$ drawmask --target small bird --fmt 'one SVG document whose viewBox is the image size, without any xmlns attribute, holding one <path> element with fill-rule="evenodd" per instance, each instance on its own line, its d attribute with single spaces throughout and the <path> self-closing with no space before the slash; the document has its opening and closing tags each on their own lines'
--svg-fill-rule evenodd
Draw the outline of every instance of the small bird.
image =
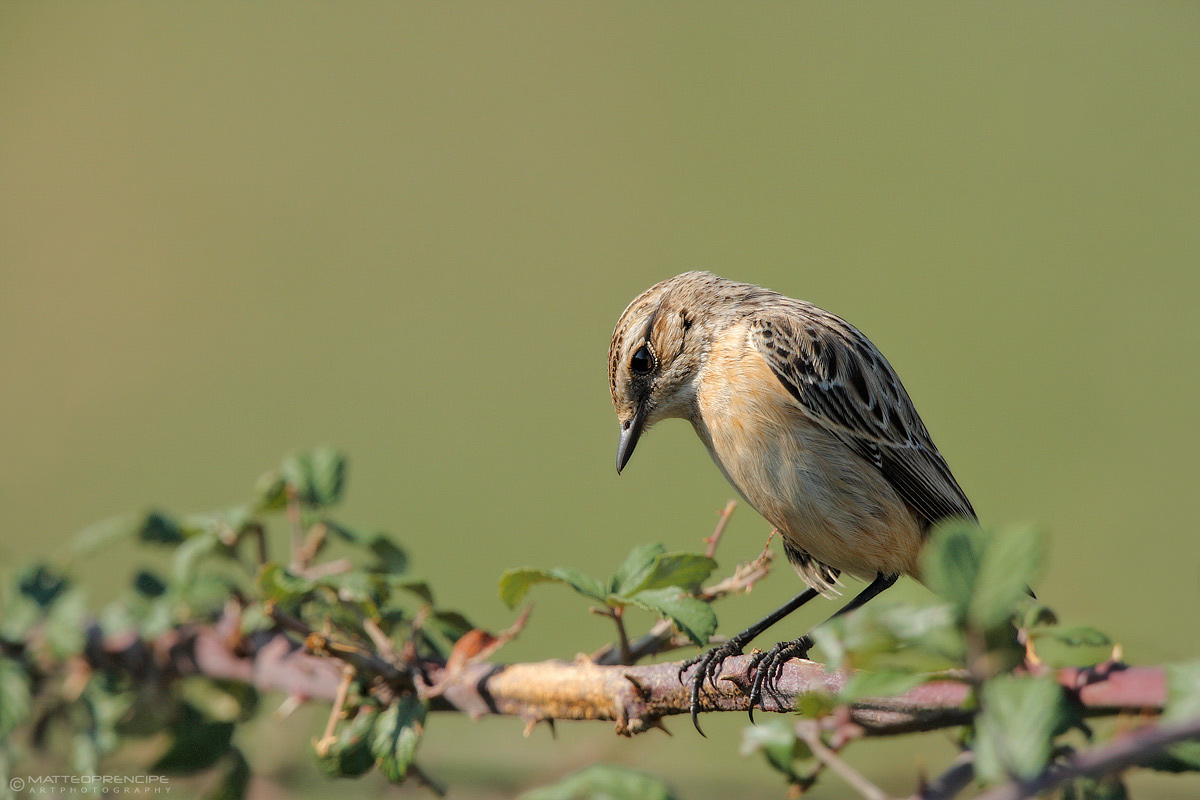
<svg viewBox="0 0 1200 800">
<path fill-rule="evenodd" d="M 918 557 L 930 527 L 948 517 L 976 520 L 974 509 L 934 444 L 893 368 L 866 336 L 839 317 L 816 306 L 754 285 L 727 280 L 706 272 L 687 272 L 652 286 L 626 307 L 614 330 L 609 353 L 610 387 L 620 429 L 616 471 L 624 469 L 642 435 L 654 424 L 668 418 L 688 419 L 726 479 L 781 535 L 785 553 L 808 588 L 772 614 L 713 649 L 684 663 L 680 676 L 696 665 L 691 684 L 691 716 L 697 730 L 700 693 L 706 679 L 714 686 L 720 665 L 769 627 L 820 594 L 829 594 L 843 572 L 870 583 L 833 616 L 851 612 L 894 584 L 900 575 L 918 576 Z M 773 687 L 788 659 L 805 656 L 813 642 L 807 635 L 754 655 L 749 713 Z"/>
</svg>

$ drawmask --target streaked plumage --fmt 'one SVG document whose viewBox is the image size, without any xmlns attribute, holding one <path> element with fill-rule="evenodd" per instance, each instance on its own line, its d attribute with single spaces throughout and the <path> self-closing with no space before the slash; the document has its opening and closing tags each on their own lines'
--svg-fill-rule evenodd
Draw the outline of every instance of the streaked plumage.
<svg viewBox="0 0 1200 800">
<path fill-rule="evenodd" d="M 729 481 L 782 535 L 794 564 L 809 584 L 824 591 L 841 570 L 868 579 L 879 573 L 914 574 L 921 537 L 933 523 L 950 516 L 975 517 L 974 510 L 939 453 L 894 370 L 873 344 L 851 324 L 816 306 L 754 285 L 729 281 L 704 272 L 689 272 L 655 285 L 632 302 L 618 322 L 610 349 L 610 385 L 621 422 L 630 420 L 633 384 L 626 364 L 632 348 L 647 339 L 664 372 L 647 390 L 651 404 L 644 429 L 667 416 L 688 419 Z"/>
<path fill-rule="evenodd" d="M 860 606 L 905 574 L 919 577 L 919 552 L 930 526 L 947 517 L 975 518 L 974 510 L 938 451 L 893 368 L 866 337 L 846 321 L 815 306 L 754 285 L 726 280 L 705 272 L 688 272 L 657 284 L 639 295 L 620 316 L 610 346 L 610 388 L 622 431 L 616 467 L 621 471 L 643 432 L 664 418 L 687 418 L 728 480 L 781 534 L 788 558 L 811 589 L 766 619 L 684 666 L 699 663 L 692 685 L 694 722 L 703 680 L 713 681 L 719 664 L 776 621 L 820 592 L 827 594 L 842 571 L 872 582 L 838 614 Z M 755 657 L 756 675 L 750 701 L 752 709 L 788 658 L 806 653 L 811 642 L 803 636 Z"/>
</svg>

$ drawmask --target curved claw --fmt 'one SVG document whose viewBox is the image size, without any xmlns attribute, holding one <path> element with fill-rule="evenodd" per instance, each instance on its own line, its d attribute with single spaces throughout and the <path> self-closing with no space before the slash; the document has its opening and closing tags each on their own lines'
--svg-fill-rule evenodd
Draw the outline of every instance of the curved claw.
<svg viewBox="0 0 1200 800">
<path fill-rule="evenodd" d="M 691 679 L 689 703 L 690 716 L 694 726 L 701 735 L 705 737 L 698 720 L 701 692 L 706 679 L 713 689 L 717 689 L 716 680 L 717 674 L 725 659 L 741 653 L 743 648 L 740 642 L 732 639 L 723 644 L 685 661 L 678 672 L 677 678 L 682 685 L 685 673 L 695 665 L 696 669 Z"/>
<path fill-rule="evenodd" d="M 793 658 L 805 656 L 812 647 L 812 641 L 806 636 L 793 641 L 779 643 L 768 651 L 757 656 L 750 666 L 755 671 L 749 699 L 749 710 L 751 721 L 753 721 L 753 710 L 756 705 L 765 709 L 763 704 L 764 694 L 769 693 L 778 698 L 777 683 L 787 662 Z"/>
</svg>

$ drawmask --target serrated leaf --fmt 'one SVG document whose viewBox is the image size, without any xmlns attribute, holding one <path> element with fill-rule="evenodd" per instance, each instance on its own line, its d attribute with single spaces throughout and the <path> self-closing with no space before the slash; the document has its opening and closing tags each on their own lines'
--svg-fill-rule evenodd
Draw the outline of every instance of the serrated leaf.
<svg viewBox="0 0 1200 800">
<path fill-rule="evenodd" d="M 397 783 L 403 781 L 415 757 L 415 753 L 423 734 L 423 726 L 426 710 L 425 702 L 413 695 L 405 695 L 380 714 L 371 737 L 371 751 L 376 759 L 381 771 L 390 782 Z"/>
<path fill-rule="evenodd" d="M 315 587 L 315 582 L 309 579 L 295 575 L 277 563 L 269 563 L 261 566 L 258 577 L 258 583 L 265 599 L 277 602 L 288 602 L 300 599 Z"/>
<path fill-rule="evenodd" d="M 1167 699 L 1162 717 L 1163 722 L 1176 722 L 1200 717 L 1200 661 L 1192 661 L 1165 666 L 1167 684 Z M 1145 766 L 1156 770 L 1175 773 L 1200 771 L 1200 741 L 1186 741 L 1173 745 Z"/>
<path fill-rule="evenodd" d="M 193 707 L 185 703 L 181 707 L 180 715 L 171 726 L 174 737 L 171 748 L 151 767 L 151 772 L 166 772 L 189 773 L 211 767 L 230 749 L 234 723 L 208 721 Z"/>
<path fill-rule="evenodd" d="M 951 520 L 937 526 L 931 531 L 929 540 L 922 554 L 922 575 L 925 583 L 932 591 L 950 603 L 957 611 L 961 619 L 965 618 L 970 605 L 972 593 L 981 564 L 983 549 L 983 535 L 978 527 L 959 520 Z"/>
<path fill-rule="evenodd" d="M 171 517 L 161 511 L 151 511 L 144 519 L 138 533 L 138 538 L 141 542 L 146 543 L 173 546 L 182 543 L 185 537 L 179 524 Z"/>
<path fill-rule="evenodd" d="M 694 643 L 701 646 L 707 643 L 717 627 L 717 618 L 710 605 L 677 588 L 668 587 L 639 592 L 627 598 L 618 598 L 643 609 L 660 615 L 669 620 Z"/>
<path fill-rule="evenodd" d="M 280 473 L 286 483 L 292 487 L 301 503 L 311 506 L 328 506 L 336 503 L 340 498 L 344 487 L 346 467 L 346 459 L 336 450 L 329 447 L 319 447 L 308 452 L 289 455 L 281 464 Z"/>
<path fill-rule="evenodd" d="M 519 800 L 679 800 L 673 790 L 661 779 L 645 773 L 616 765 L 596 764 L 576 772 L 554 785 L 533 790 L 519 796 Z"/>
<path fill-rule="evenodd" d="M 884 604 L 869 604 L 851 614 L 839 616 L 817 627 L 811 634 L 816 646 L 824 654 L 823 663 L 840 668 L 880 671 L 932 672 L 961 665 L 964 655 L 963 637 L 956 624 L 955 611 L 947 604 L 941 602 L 921 604 Z"/>
<path fill-rule="evenodd" d="M 324 755 L 318 757 L 318 764 L 329 777 L 359 777 L 371 769 L 375 763 L 375 757 L 371 748 L 372 734 L 379 715 L 377 709 L 371 708 L 359 712 L 337 735 L 337 741 L 327 749 Z"/>
<path fill-rule="evenodd" d="M 79 589 L 70 589 L 53 606 L 45 619 L 44 634 L 51 649 L 58 658 L 65 659 L 83 653 L 88 618 L 90 615 L 85 594 Z"/>
<path fill-rule="evenodd" d="M 1130 800 L 1127 788 L 1119 775 L 1109 775 L 1099 779 L 1091 778 L 1080 778 L 1063 786 L 1061 800 Z"/>
<path fill-rule="evenodd" d="M 405 551 L 384 534 L 376 534 L 369 542 L 368 547 L 377 559 L 375 568 L 380 571 L 396 574 L 404 573 L 408 567 L 408 557 Z"/>
<path fill-rule="evenodd" d="M 190 537 L 177 548 L 174 555 L 172 573 L 175 581 L 182 585 L 189 583 L 195 576 L 196 567 L 201 559 L 217 550 L 221 544 L 219 537 L 215 532 L 204 532 Z"/>
<path fill-rule="evenodd" d="M 146 570 L 141 570 L 134 576 L 133 583 L 133 587 L 136 592 L 144 597 L 152 599 L 160 597 L 166 593 L 168 588 L 167 583 L 151 572 Z"/>
<path fill-rule="evenodd" d="M 389 586 L 405 591 L 418 597 L 428 604 L 434 604 L 434 596 L 428 582 L 423 580 L 390 578 L 388 581 Z"/>
<path fill-rule="evenodd" d="M 982 689 L 982 708 L 976 719 L 975 753 L 977 775 L 985 782 L 994 783 L 1010 779 L 1029 780 L 1042 772 L 1051 758 L 1053 737 L 1070 723 L 1070 717 L 1062 688 L 1052 677 L 1037 677 L 1002 675 L 987 682 Z"/>
<path fill-rule="evenodd" d="M 43 610 L 48 609 L 61 596 L 65 593 L 70 586 L 70 582 L 64 573 L 43 563 L 37 563 L 22 569 L 18 576 L 18 587 L 20 594 L 32 601 Z"/>
<path fill-rule="evenodd" d="M 253 495 L 253 507 L 260 512 L 278 511 L 287 506 L 287 483 L 280 471 L 276 469 L 267 472 L 260 476 L 255 485 Z"/>
<path fill-rule="evenodd" d="M 1022 615 L 1020 627 L 1028 629 L 1044 626 L 1053 626 L 1058 624 L 1058 620 L 1054 612 L 1049 608 L 1030 598 Z"/>
<path fill-rule="evenodd" d="M 800 782 L 801 776 L 795 771 L 794 761 L 813 757 L 807 744 L 796 735 L 794 726 L 779 720 L 775 720 L 743 728 L 740 754 L 745 757 L 761 752 L 771 767 L 782 773 L 792 782 Z"/>
<path fill-rule="evenodd" d="M 1039 628 L 1030 631 L 1030 635 L 1035 639 L 1048 637 L 1070 647 L 1109 647 L 1112 643 L 1108 636 L 1094 627 L 1084 625 L 1061 628 L 1057 627 Z"/>
<path fill-rule="evenodd" d="M 32 700 L 29 676 L 20 663 L 10 659 L 0 657 L 0 740 L 4 740 L 14 729 L 28 718 L 32 707 Z"/>
<path fill-rule="evenodd" d="M 564 568 L 543 569 L 527 567 L 508 570 L 502 575 L 499 585 L 500 597 L 510 608 L 514 608 L 533 585 L 548 582 L 566 584 L 583 596 L 604 603 L 608 601 L 608 593 L 600 582 L 574 569 Z"/>
<path fill-rule="evenodd" d="M 246 797 L 252 776 L 251 767 L 244 755 L 238 748 L 231 748 L 226 759 L 229 763 L 221 779 L 205 797 L 205 800 L 242 800 Z"/>
<path fill-rule="evenodd" d="M 614 573 L 609 582 L 610 593 L 617 594 L 631 593 L 637 590 L 638 586 L 650 573 L 658 556 L 665 553 L 665 547 L 659 543 L 645 543 L 635 547 Z"/>
<path fill-rule="evenodd" d="M 987 631 L 1004 624 L 1013 616 L 1020 601 L 1027 596 L 1027 587 L 1034 583 L 1044 564 L 1046 552 L 1046 537 L 1042 531 L 1031 527 L 1016 527 L 995 535 L 988 536 L 984 544 L 982 558 L 969 604 L 967 617 L 970 623 L 982 630 Z"/>
<path fill-rule="evenodd" d="M 109 518 L 92 524 L 79 531 L 73 538 L 72 547 L 77 555 L 89 555 L 111 545 L 121 539 L 131 539 L 139 532 L 142 520 L 134 515 L 126 514 Z"/>
<path fill-rule="evenodd" d="M 678 587 L 693 593 L 709 576 L 716 567 L 716 561 L 702 554 L 681 552 L 659 554 L 652 562 L 648 571 L 636 581 L 629 581 L 630 586 L 623 587 L 617 594 L 630 595 L 642 591 L 670 587 Z"/>
<path fill-rule="evenodd" d="M 187 703 L 202 713 L 205 718 L 215 722 L 243 722 L 251 718 L 257 709 L 259 700 L 258 691 L 249 684 L 226 680 L 217 680 L 196 676 L 192 676 L 179 681 L 176 685 L 180 697 Z"/>
<path fill-rule="evenodd" d="M 450 642 L 455 642 L 461 637 L 476 627 L 461 613 L 453 611 L 436 611 L 428 617 L 426 624 L 436 630 Z"/>
</svg>

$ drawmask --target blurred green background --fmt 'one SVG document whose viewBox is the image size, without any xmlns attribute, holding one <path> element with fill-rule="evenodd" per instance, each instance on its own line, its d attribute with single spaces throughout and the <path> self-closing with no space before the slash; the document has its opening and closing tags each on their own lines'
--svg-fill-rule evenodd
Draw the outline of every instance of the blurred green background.
<svg viewBox="0 0 1200 800">
<path fill-rule="evenodd" d="M 149 505 L 198 511 L 243 500 L 256 476 L 290 449 L 331 442 L 352 457 L 346 520 L 392 530 L 445 600 L 495 629 L 512 622 L 494 590 L 505 567 L 567 564 L 605 574 L 639 541 L 695 549 L 731 492 L 684 422 L 656 428 L 620 479 L 612 469 L 617 429 L 608 398 L 605 350 L 623 306 L 650 283 L 694 267 L 765 285 L 831 308 L 863 329 L 891 360 L 985 523 L 1037 520 L 1053 531 L 1053 564 L 1038 592 L 1066 621 L 1095 623 L 1120 639 L 1131 661 L 1158 662 L 1200 653 L 1200 517 L 1196 502 L 1200 438 L 1200 5 L 1192 3 L 986 4 L 258 3 L 6 3 L 0 11 L 0 559 L 9 564 L 57 550 L 87 522 Z M 606 724 L 566 725 L 522 739 L 518 720 L 434 718 L 423 763 L 461 796 L 505 796 L 599 759 L 663 773 L 689 798 L 780 794 L 782 782 L 735 753 L 742 717 L 709 718 L 707 741 L 676 721 L 673 736 L 618 740 Z M 257 796 L 379 796 L 380 782 L 326 783 L 306 752 L 324 710 L 285 725 L 266 717 L 245 735 L 262 782 Z M 535 589 L 532 623 L 504 659 L 570 657 L 608 640 L 609 626 L 559 589 Z M 935 772 L 954 750 L 945 736 L 856 747 L 851 760 L 893 792 L 911 792 L 920 765 Z M 785 568 L 750 596 L 726 603 L 721 629 L 731 633 L 792 594 L 799 584 Z M 759 551 L 768 526 L 743 505 L 722 547 L 726 566 Z M 119 550 L 94 563 L 96 597 L 114 595 L 142 556 Z M 1196 783 L 1145 777 L 1142 797 L 1195 797 Z M 834 608 L 826 602 L 784 624 L 792 637 Z M 850 796 L 832 775 L 815 796 Z M 907 581 L 895 598 L 925 592 Z"/>
</svg>

